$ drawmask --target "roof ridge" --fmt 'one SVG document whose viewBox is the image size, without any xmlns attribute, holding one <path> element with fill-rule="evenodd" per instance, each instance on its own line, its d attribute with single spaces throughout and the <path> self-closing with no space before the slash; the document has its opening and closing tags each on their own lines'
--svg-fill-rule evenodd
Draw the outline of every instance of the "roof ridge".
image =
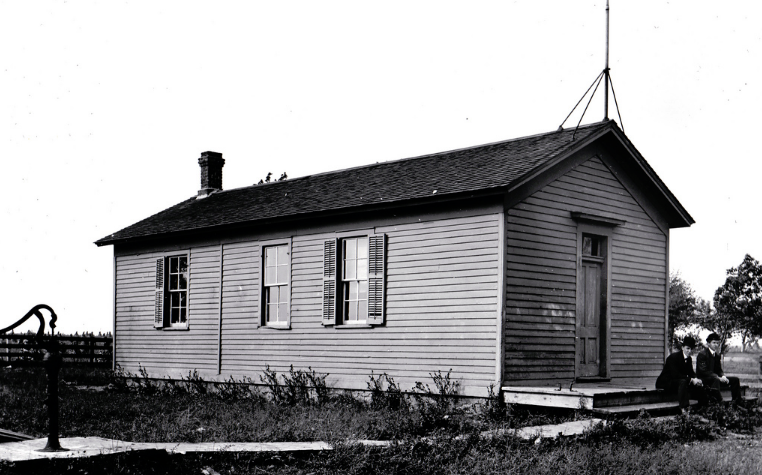
<svg viewBox="0 0 762 475">
<path fill-rule="evenodd" d="M 215 194 L 242 190 L 265 185 L 272 185 L 283 182 L 288 182 L 292 183 L 299 180 L 303 180 L 315 177 L 346 172 L 366 168 L 382 165 L 390 164 L 448 154 L 491 146 L 504 144 L 566 132 L 571 132 L 575 129 L 569 128 L 560 128 L 554 131 L 535 134 L 514 138 L 485 143 L 478 145 L 459 148 L 443 151 L 383 161 L 374 163 L 327 171 L 283 180 L 277 180 L 233 188 L 226 190 L 218 190 Z M 615 121 L 610 120 L 586 124 L 576 128 L 576 130 L 585 129 L 610 123 Z"/>
</svg>

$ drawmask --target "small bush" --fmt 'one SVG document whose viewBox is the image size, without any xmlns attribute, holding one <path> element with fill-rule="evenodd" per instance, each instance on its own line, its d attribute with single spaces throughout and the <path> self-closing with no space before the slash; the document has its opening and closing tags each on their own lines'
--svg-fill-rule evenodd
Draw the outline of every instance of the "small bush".
<svg viewBox="0 0 762 475">
<path fill-rule="evenodd" d="M 416 382 L 413 388 L 413 394 L 420 416 L 420 422 L 421 428 L 425 431 L 438 428 L 446 428 L 450 426 L 450 414 L 453 410 L 458 398 L 460 383 L 451 379 L 451 368 L 446 375 L 442 375 L 441 370 L 436 373 L 429 373 L 436 387 L 436 391 L 432 390 L 428 384 L 424 384 L 420 382 Z"/>
<path fill-rule="evenodd" d="M 388 408 L 394 410 L 398 410 L 402 406 L 403 396 L 400 388 L 387 373 L 383 373 L 377 377 L 372 372 L 367 383 L 366 383 L 371 395 L 370 405 L 372 409 Z"/>
<path fill-rule="evenodd" d="M 325 381 L 328 375 L 315 372 L 312 368 L 308 366 L 308 371 L 300 370 L 295 370 L 291 364 L 288 374 L 281 375 L 284 384 L 279 383 L 278 374 L 267 365 L 264 371 L 264 375 L 260 376 L 260 380 L 269 390 L 272 401 L 277 404 L 292 406 L 297 405 L 324 404 L 328 399 L 328 388 Z"/>
<path fill-rule="evenodd" d="M 499 390 L 495 393 L 495 386 L 493 382 L 487 389 L 488 394 L 486 400 L 480 403 L 480 410 L 479 415 L 483 420 L 492 421 L 504 421 L 509 414 L 504 400 Z"/>
<path fill-rule="evenodd" d="M 240 381 L 236 381 L 231 374 L 228 380 L 213 383 L 217 395 L 223 400 L 228 401 L 237 401 L 249 399 L 253 399 L 261 402 L 262 396 L 260 391 L 251 378 L 244 376 Z"/>
</svg>

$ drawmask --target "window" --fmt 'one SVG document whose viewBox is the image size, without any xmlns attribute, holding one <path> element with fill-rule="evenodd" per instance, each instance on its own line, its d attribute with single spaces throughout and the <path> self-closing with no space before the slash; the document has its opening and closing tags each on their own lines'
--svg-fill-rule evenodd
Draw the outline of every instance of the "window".
<svg viewBox="0 0 762 475">
<path fill-rule="evenodd" d="M 189 275 L 188 256 L 184 254 L 159 258 L 156 262 L 156 290 L 154 324 L 155 328 L 187 328 L 188 320 L 188 303 Z"/>
<path fill-rule="evenodd" d="M 354 238 L 342 239 L 342 273 L 341 277 L 342 285 L 342 302 L 343 306 L 342 313 L 344 322 L 350 324 L 363 323 L 367 320 L 368 300 L 368 238 Z"/>
<path fill-rule="evenodd" d="M 264 248 L 264 282 L 263 286 L 264 296 L 263 314 L 264 318 L 263 325 L 268 326 L 287 326 L 289 322 L 289 308 L 290 294 L 289 290 L 290 272 L 289 245 L 284 244 Z"/>
<path fill-rule="evenodd" d="M 587 234 L 583 234 L 582 249 L 582 255 L 586 257 L 601 257 L 601 242 L 602 238 L 600 236 L 596 236 Z"/>
<path fill-rule="evenodd" d="M 324 242 L 323 279 L 323 325 L 374 325 L 384 323 L 384 290 L 385 234 L 367 236 L 354 236 L 338 239 L 331 239 Z"/>
</svg>

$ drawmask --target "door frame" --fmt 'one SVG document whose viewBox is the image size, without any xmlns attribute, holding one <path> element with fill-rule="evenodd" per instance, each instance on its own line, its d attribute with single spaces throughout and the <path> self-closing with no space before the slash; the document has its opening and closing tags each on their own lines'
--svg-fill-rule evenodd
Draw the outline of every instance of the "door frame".
<svg viewBox="0 0 762 475">
<path fill-rule="evenodd" d="M 575 379 L 610 379 L 611 375 L 611 302 L 612 280 L 612 246 L 614 227 L 621 222 L 613 223 L 591 219 L 589 215 L 584 216 L 588 219 L 580 219 L 573 215 L 577 222 L 576 265 L 576 286 L 575 341 L 574 369 Z M 599 350 L 601 354 L 601 362 L 599 366 L 599 377 L 579 377 L 579 362 L 578 358 L 581 342 L 580 335 L 580 324 L 579 315 L 585 311 L 582 307 L 584 287 L 580 270 L 582 263 L 582 242 L 583 234 L 589 234 L 606 237 L 606 256 L 605 263 L 601 267 L 601 272 L 606 272 L 606 296 L 605 315 L 603 311 L 600 318 L 601 336 Z"/>
</svg>

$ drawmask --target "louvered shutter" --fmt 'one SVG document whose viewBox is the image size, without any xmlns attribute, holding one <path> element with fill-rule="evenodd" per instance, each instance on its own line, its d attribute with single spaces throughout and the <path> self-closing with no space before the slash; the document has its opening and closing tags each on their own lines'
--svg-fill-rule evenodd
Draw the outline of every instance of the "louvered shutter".
<svg viewBox="0 0 762 475">
<path fill-rule="evenodd" d="M 155 328 L 164 328 L 164 258 L 158 258 L 156 262 L 155 291 L 155 319 L 154 324 Z"/>
<path fill-rule="evenodd" d="M 386 239 L 385 234 L 377 234 L 369 236 L 369 257 L 368 264 L 369 268 L 368 281 L 368 311 L 367 324 L 382 324 L 384 320 L 385 269 Z"/>
<path fill-rule="evenodd" d="M 334 238 L 324 241 L 323 264 L 323 292 L 322 325 L 334 325 L 336 322 L 336 293 L 337 271 L 337 239 Z"/>
</svg>

